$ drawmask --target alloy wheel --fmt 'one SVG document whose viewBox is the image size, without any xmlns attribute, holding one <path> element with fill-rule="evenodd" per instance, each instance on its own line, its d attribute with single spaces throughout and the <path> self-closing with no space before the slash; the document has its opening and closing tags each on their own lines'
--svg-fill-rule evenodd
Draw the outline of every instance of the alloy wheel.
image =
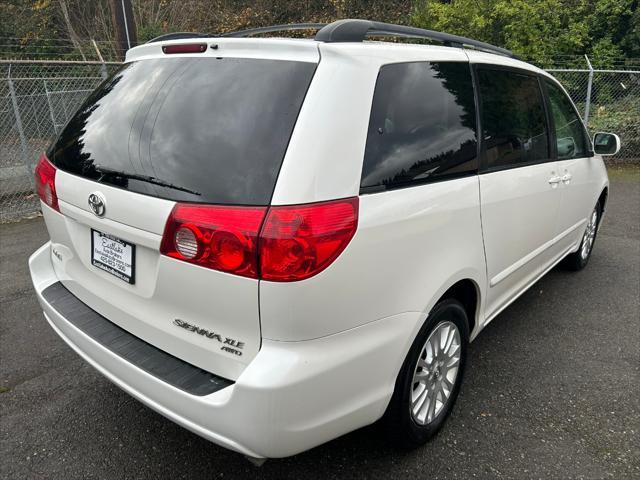
<svg viewBox="0 0 640 480">
<path fill-rule="evenodd" d="M 597 208 L 592 212 L 583 237 L 581 249 L 581 258 L 586 261 L 593 247 L 595 239 L 597 228 L 598 213 Z"/>
<path fill-rule="evenodd" d="M 434 421 L 447 403 L 455 386 L 460 364 L 461 354 L 461 337 L 458 327 L 450 321 L 445 321 L 438 324 L 430 334 L 422 349 L 415 368 L 413 378 L 410 407 L 413 420 L 420 425 L 426 425 Z"/>
</svg>

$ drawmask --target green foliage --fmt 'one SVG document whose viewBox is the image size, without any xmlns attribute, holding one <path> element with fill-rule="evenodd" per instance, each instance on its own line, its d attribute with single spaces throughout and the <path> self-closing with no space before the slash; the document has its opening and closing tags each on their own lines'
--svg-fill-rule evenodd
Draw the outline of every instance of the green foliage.
<svg viewBox="0 0 640 480">
<path fill-rule="evenodd" d="M 602 69 L 613 68 L 615 67 L 614 63 L 616 59 L 622 58 L 622 51 L 620 47 L 613 43 L 612 39 L 608 36 L 607 36 L 600 39 L 592 46 L 591 53 L 593 67 Z"/>
<path fill-rule="evenodd" d="M 144 43 L 154 38 L 164 34 L 169 33 L 163 26 L 157 23 L 150 24 L 146 24 L 140 25 L 137 29 L 138 39 L 139 43 Z"/>
<path fill-rule="evenodd" d="M 60 34 L 54 20 L 54 13 L 55 9 L 50 0 L 29 1 L 23 0 L 13 0 L 0 3 L 0 36 L 3 46 L 3 50 L 7 51 L 6 57 L 18 57 L 20 49 L 27 48 L 45 56 L 56 52 L 56 45 L 47 40 Z"/>
<path fill-rule="evenodd" d="M 609 65 L 624 56 L 640 55 L 640 42 L 638 0 L 456 0 L 446 3 L 436 0 L 416 0 L 411 18 L 412 23 L 417 26 L 456 34 L 478 39 L 510 49 L 527 60 L 546 66 L 551 64 L 561 56 L 586 54 L 603 59 L 604 64 Z"/>
<path fill-rule="evenodd" d="M 631 9 L 633 13 L 631 15 L 627 20 L 627 24 L 626 33 L 620 41 L 620 46 L 629 58 L 640 58 L 640 2 L 635 2 Z"/>
<path fill-rule="evenodd" d="M 624 158 L 637 158 L 640 151 L 640 125 L 637 121 L 637 117 L 629 112 L 640 112 L 640 98 L 627 98 L 606 104 L 599 104 L 594 105 L 594 110 L 590 116 L 588 125 L 590 132 L 612 132 L 620 135 L 622 147 L 619 157 Z"/>
<path fill-rule="evenodd" d="M 589 54 L 598 67 L 611 67 L 622 57 L 640 58 L 640 0 L 326 0 L 132 0 L 139 41 L 143 42 L 162 34 L 174 31 L 222 32 L 273 24 L 300 22 L 330 22 L 339 18 L 365 18 L 394 23 L 411 23 L 417 26 L 466 36 L 509 48 L 524 58 L 545 67 L 555 64 L 559 58 Z M 70 23 L 81 41 L 72 43 L 69 29 L 63 18 L 59 0 L 0 0 L 0 37 L 4 39 L 0 55 L 5 57 L 46 58 L 75 58 L 81 54 L 88 57 L 96 53 L 89 39 L 96 39 L 104 57 L 115 57 L 113 50 L 113 28 L 109 0 L 65 0 L 70 17 Z"/>
</svg>

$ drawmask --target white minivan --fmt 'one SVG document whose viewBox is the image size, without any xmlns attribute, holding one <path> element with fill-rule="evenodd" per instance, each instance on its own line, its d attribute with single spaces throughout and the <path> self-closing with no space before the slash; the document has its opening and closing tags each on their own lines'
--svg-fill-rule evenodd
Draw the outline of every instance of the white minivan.
<svg viewBox="0 0 640 480">
<path fill-rule="evenodd" d="M 560 261 L 576 271 L 587 264 L 606 205 L 609 183 L 601 155 L 617 153 L 620 139 L 612 134 L 596 134 L 593 145 L 571 100 L 555 78 L 498 47 L 447 34 L 362 20 L 344 20 L 328 24 L 273 27 L 218 36 L 173 33 L 129 50 L 124 64 L 89 96 L 36 167 L 36 183 L 50 240 L 28 260 L 34 285 L 47 322 L 64 341 L 108 379 L 154 410 L 201 436 L 256 460 L 293 455 L 383 418 L 391 438 L 408 448 L 422 444 L 439 430 L 451 410 L 461 385 L 468 343 L 508 305 Z M 257 34 L 297 28 L 319 29 L 314 39 L 252 38 Z M 417 37 L 440 45 L 364 41 L 371 36 Z"/>
</svg>

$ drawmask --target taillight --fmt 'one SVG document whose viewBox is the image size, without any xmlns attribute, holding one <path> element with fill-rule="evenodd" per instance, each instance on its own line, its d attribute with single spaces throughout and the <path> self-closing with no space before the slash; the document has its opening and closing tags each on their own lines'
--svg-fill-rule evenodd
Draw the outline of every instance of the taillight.
<svg viewBox="0 0 640 480">
<path fill-rule="evenodd" d="M 250 207 L 234 207 L 188 204 L 177 204 L 168 219 L 161 246 L 161 253 L 177 259 L 213 269 L 248 277 L 281 282 L 302 280 L 315 275 L 329 266 L 342 253 L 356 232 L 358 219 L 358 197 L 342 200 L 294 206 Z"/>
<path fill-rule="evenodd" d="M 55 184 L 55 179 L 57 170 L 44 153 L 43 153 L 35 169 L 35 178 L 36 190 L 41 200 L 47 205 L 59 212 L 59 207 Z"/>
<path fill-rule="evenodd" d="M 202 53 L 206 51 L 208 45 L 201 43 L 196 44 L 183 44 L 171 45 L 163 46 L 162 49 L 165 54 L 174 54 L 197 53 Z"/>
<path fill-rule="evenodd" d="M 276 206 L 269 209 L 261 234 L 260 243 L 260 271 L 262 279 L 281 282 L 302 280 L 315 275 L 330 265 L 346 247 L 355 233 L 358 219 L 358 197 L 347 199 L 306 205 L 290 206 Z"/>
<path fill-rule="evenodd" d="M 209 268 L 252 278 L 258 278 L 258 236 L 267 207 L 233 207 L 191 204 L 176 204 L 167 222 L 160 250 L 162 254 L 181 260 Z"/>
</svg>

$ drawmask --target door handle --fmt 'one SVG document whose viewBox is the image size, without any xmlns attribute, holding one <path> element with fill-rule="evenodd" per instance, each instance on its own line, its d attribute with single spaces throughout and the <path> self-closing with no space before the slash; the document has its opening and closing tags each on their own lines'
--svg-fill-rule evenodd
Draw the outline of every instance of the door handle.
<svg viewBox="0 0 640 480">
<path fill-rule="evenodd" d="M 572 178 L 572 175 L 568 173 L 567 173 L 563 175 L 561 179 L 565 184 L 569 184 Z"/>
<path fill-rule="evenodd" d="M 562 180 L 560 176 L 554 176 L 550 178 L 549 177 L 548 183 L 553 187 L 551 188 L 556 188 L 557 186 Z"/>
</svg>

